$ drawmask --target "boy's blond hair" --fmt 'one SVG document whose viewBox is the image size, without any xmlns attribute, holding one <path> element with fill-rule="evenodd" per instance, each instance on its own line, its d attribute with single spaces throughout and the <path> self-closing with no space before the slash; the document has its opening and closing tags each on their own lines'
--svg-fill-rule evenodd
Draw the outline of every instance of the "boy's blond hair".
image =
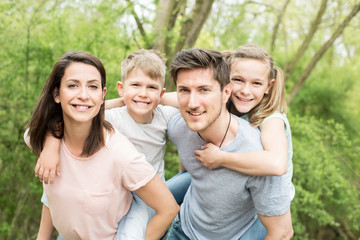
<svg viewBox="0 0 360 240">
<path fill-rule="evenodd" d="M 163 88 L 165 82 L 166 66 L 166 60 L 163 54 L 159 50 L 151 49 L 141 49 L 137 51 L 127 56 L 127 58 L 122 61 L 121 66 L 121 78 L 124 83 L 132 70 L 137 69 L 141 70 L 152 79 L 160 79 L 161 84 Z"/>
<path fill-rule="evenodd" d="M 233 52 L 228 51 L 224 51 L 223 54 L 224 57 L 227 61 L 231 68 L 232 64 L 238 59 L 253 59 L 265 62 L 269 65 L 269 70 L 268 81 L 274 79 L 275 81 L 268 94 L 265 94 L 263 98 L 258 105 L 253 108 L 248 114 L 249 118 L 249 122 L 254 126 L 258 127 L 266 117 L 272 114 L 277 111 L 281 113 L 286 113 L 287 107 L 285 96 L 285 88 L 284 90 L 285 79 L 284 75 L 282 71 L 279 67 L 275 66 L 272 57 L 262 48 L 256 45 L 252 44 L 246 44 L 239 47 Z"/>
</svg>

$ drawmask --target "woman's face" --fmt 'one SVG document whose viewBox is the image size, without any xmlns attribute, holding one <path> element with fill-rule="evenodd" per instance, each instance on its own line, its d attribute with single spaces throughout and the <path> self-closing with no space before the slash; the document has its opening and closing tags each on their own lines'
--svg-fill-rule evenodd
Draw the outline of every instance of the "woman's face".
<svg viewBox="0 0 360 240">
<path fill-rule="evenodd" d="M 264 95 L 268 93 L 274 82 L 274 80 L 269 80 L 269 74 L 270 68 L 267 62 L 251 59 L 244 58 L 240 58 L 235 60 L 231 67 L 230 77 L 232 85 L 232 90 L 231 99 L 235 107 L 239 113 L 245 114 L 258 105 L 264 96 Z"/>
<path fill-rule="evenodd" d="M 60 103 L 63 113 L 64 123 L 91 123 L 93 118 L 97 115 L 104 100 L 106 92 L 106 88 L 102 89 L 101 82 L 101 76 L 98 70 L 93 66 L 88 64 L 77 62 L 75 62 L 66 67 L 64 75 L 61 80 L 60 89 L 56 89 L 54 92 L 54 98 L 55 102 Z"/>
</svg>

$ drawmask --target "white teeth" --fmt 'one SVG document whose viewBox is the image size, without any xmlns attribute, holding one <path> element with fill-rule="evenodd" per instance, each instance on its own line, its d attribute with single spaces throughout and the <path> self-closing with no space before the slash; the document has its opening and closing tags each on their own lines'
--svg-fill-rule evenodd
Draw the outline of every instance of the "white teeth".
<svg viewBox="0 0 360 240">
<path fill-rule="evenodd" d="M 192 115 L 198 116 L 202 114 L 203 113 L 189 113 Z"/>
<path fill-rule="evenodd" d="M 148 103 L 141 102 L 137 102 L 137 104 L 143 105 L 147 105 Z"/>
<path fill-rule="evenodd" d="M 88 106 L 76 106 L 76 108 L 83 109 L 88 109 L 90 107 Z"/>
<path fill-rule="evenodd" d="M 250 99 L 245 99 L 239 98 L 239 100 L 246 102 L 250 102 L 252 100 Z"/>
</svg>

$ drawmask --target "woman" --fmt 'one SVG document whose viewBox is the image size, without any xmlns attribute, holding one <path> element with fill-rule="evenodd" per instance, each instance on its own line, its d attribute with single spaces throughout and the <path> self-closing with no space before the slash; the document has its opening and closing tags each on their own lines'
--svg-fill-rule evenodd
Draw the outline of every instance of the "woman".
<svg viewBox="0 0 360 240">
<path fill-rule="evenodd" d="M 38 235 L 38 239 L 51 239 L 55 227 L 64 239 L 112 239 L 116 238 L 117 224 L 127 212 L 131 204 L 132 198 L 130 191 L 135 191 L 156 213 L 147 226 L 145 239 L 157 239 L 161 237 L 169 226 L 177 213 L 179 208 L 171 194 L 165 185 L 156 174 L 153 168 L 145 160 L 144 156 L 136 151 L 131 143 L 108 123 L 104 119 L 104 104 L 106 77 L 105 70 L 102 64 L 96 57 L 84 52 L 67 52 L 56 63 L 44 87 L 39 101 L 32 117 L 28 124 L 30 140 L 30 145 L 36 155 L 40 154 L 47 133 L 61 139 L 60 154 L 62 172 L 57 181 L 51 185 L 44 184 L 44 188 L 48 201 L 48 206 L 43 206 L 41 221 Z"/>
</svg>

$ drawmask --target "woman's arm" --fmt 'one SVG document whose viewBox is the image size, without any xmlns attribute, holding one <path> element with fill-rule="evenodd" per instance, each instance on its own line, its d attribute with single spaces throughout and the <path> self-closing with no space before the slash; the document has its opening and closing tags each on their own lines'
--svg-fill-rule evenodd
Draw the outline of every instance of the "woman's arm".
<svg viewBox="0 0 360 240">
<path fill-rule="evenodd" d="M 40 225 L 38 233 L 37 240 L 50 240 L 52 237 L 53 233 L 55 229 L 53 225 L 51 216 L 49 208 L 44 205 L 43 204 L 41 219 Z"/>
<path fill-rule="evenodd" d="M 164 183 L 156 174 L 155 177 L 151 180 L 144 186 L 135 191 L 139 196 L 145 203 L 156 211 L 156 213 L 149 222 L 146 229 L 145 236 L 145 240 L 159 239 L 163 236 L 175 217 L 179 210 L 179 207 L 176 202 L 173 196 Z"/>
<path fill-rule="evenodd" d="M 203 150 L 195 150 L 195 158 L 201 162 L 202 164 L 210 169 L 214 169 L 221 166 L 250 175 L 267 176 L 280 176 L 287 172 L 288 164 L 288 146 L 284 128 L 284 121 L 279 118 L 272 118 L 264 123 L 261 130 L 261 141 L 265 151 L 263 151 L 244 153 L 233 153 L 221 151 L 220 149 L 212 144 L 208 144 L 202 147 Z"/>
<path fill-rule="evenodd" d="M 161 98 L 160 103 L 160 104 L 165 105 L 166 105 L 178 108 L 179 106 L 178 100 L 177 97 L 177 93 L 175 92 L 165 92 Z"/>
</svg>

